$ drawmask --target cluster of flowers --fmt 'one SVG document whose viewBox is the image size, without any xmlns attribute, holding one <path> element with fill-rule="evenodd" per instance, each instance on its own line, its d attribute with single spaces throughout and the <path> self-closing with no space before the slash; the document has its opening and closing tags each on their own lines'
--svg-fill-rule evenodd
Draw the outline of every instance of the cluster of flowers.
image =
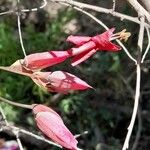
<svg viewBox="0 0 150 150">
<path fill-rule="evenodd" d="M 69 58 L 72 58 L 72 66 L 75 66 L 86 60 L 90 57 L 95 53 L 100 50 L 114 52 L 121 50 L 121 47 L 112 43 L 111 41 L 117 38 L 127 40 L 125 39 L 129 37 L 129 33 L 125 33 L 125 30 L 115 34 L 113 34 L 114 28 L 113 28 L 103 33 L 92 37 L 86 36 L 69 36 L 67 39 L 68 42 L 75 44 L 75 47 L 65 51 L 51 51 L 31 54 L 25 57 L 24 59 L 18 60 L 10 66 L 6 67 L 0 67 L 0 69 L 9 71 L 30 77 L 37 85 L 51 92 L 55 92 L 66 93 L 71 90 L 83 90 L 89 88 L 93 88 L 84 81 L 73 75 L 67 72 L 62 71 L 46 72 L 40 70 L 55 65 L 64 61 Z M 68 149 L 77 150 L 77 141 L 70 131 L 67 128 L 64 124 L 61 118 L 55 111 L 48 107 L 40 104 L 33 104 L 33 112 L 35 115 L 35 119 L 38 127 L 46 136 L 62 146 Z"/>
</svg>

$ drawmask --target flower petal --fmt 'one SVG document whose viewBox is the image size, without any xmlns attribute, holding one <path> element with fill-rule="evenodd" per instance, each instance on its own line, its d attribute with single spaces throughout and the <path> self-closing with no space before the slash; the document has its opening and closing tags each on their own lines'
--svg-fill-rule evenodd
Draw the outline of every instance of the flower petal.
<svg viewBox="0 0 150 150">
<path fill-rule="evenodd" d="M 74 56 L 88 51 L 96 48 L 96 44 L 92 41 L 90 41 L 86 43 L 81 46 L 80 46 L 76 48 L 71 48 L 69 51 L 68 49 L 68 54 L 69 52 L 70 56 Z"/>
<path fill-rule="evenodd" d="M 70 42 L 78 46 L 80 46 L 85 43 L 89 41 L 90 41 L 91 37 L 85 36 L 76 36 L 70 35 L 67 39 L 66 41 Z"/>
<path fill-rule="evenodd" d="M 115 28 L 111 28 L 113 29 L 110 29 L 107 31 L 99 35 L 97 35 L 93 37 L 92 36 L 92 41 L 96 43 L 94 44 L 96 44 L 98 49 L 101 50 L 113 51 L 111 52 L 116 51 L 117 51 L 121 49 L 121 47 L 115 44 L 114 44 L 111 42 L 110 41 L 111 36 L 113 35 L 113 30 L 114 32 Z"/>
<path fill-rule="evenodd" d="M 67 128 L 64 124 L 61 118 L 56 115 L 52 113 L 48 112 L 41 112 L 36 115 L 36 120 L 38 128 L 48 137 L 52 139 L 54 141 L 66 148 L 71 149 L 72 149 L 76 150 L 77 148 L 77 143 L 78 143 L 74 136 L 72 134 Z"/>
<path fill-rule="evenodd" d="M 91 86 L 90 86 L 85 82 L 77 77 L 69 73 L 61 71 L 56 71 L 52 73 L 49 76 L 49 81 L 50 81 L 52 86 L 57 90 L 55 91 L 59 90 L 57 91 L 62 91 L 66 92 L 64 91 L 75 90 L 83 90 L 89 88 L 91 88 Z"/>
<path fill-rule="evenodd" d="M 72 59 L 72 61 L 71 65 L 74 66 L 75 66 L 86 60 L 90 57 L 95 53 L 96 53 L 96 51 L 98 50 L 94 49 L 86 52 L 84 52 L 76 56 Z"/>
<path fill-rule="evenodd" d="M 67 93 L 68 92 L 71 90 L 84 90 L 88 88 L 92 88 L 92 87 L 82 80 L 75 76 L 69 73 L 61 71 L 55 71 L 53 72 L 37 72 L 33 73 L 32 78 L 33 81 L 38 85 L 42 87 L 51 92 Z"/>
<path fill-rule="evenodd" d="M 68 52 L 66 51 L 48 51 L 50 52 L 46 52 L 36 53 L 26 56 L 24 60 L 24 66 L 25 66 L 30 69 L 33 70 L 38 70 L 51 66 L 55 65 L 62 62 L 68 58 L 69 56 Z"/>
<path fill-rule="evenodd" d="M 33 104 L 32 107 L 33 105 L 32 111 L 33 109 L 33 112 L 35 115 L 41 112 L 49 112 L 54 114 L 61 118 L 57 112 L 56 112 L 52 109 L 51 108 L 41 104 Z"/>
</svg>

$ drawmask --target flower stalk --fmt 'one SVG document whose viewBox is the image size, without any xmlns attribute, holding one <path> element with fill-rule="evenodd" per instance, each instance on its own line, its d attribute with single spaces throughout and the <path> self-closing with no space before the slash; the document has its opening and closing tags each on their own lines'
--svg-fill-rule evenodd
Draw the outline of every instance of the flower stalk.
<svg viewBox="0 0 150 150">
<path fill-rule="evenodd" d="M 32 105 L 20 104 L 22 103 L 13 102 L 9 100 L 2 97 L 0 97 L 0 101 L 4 102 L 11 105 L 23 108 L 32 109 L 33 106 Z"/>
</svg>

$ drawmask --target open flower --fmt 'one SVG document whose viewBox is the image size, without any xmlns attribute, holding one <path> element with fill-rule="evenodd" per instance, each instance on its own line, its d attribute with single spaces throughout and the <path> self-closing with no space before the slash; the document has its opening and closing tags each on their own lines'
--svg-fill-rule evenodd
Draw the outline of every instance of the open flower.
<svg viewBox="0 0 150 150">
<path fill-rule="evenodd" d="M 38 70 L 48 67 L 55 65 L 64 61 L 69 57 L 69 53 L 66 51 L 47 51 L 49 52 L 34 53 L 26 56 L 24 59 L 23 63 L 24 67 L 28 68 L 26 69 L 34 70 Z"/>
<path fill-rule="evenodd" d="M 35 115 L 36 124 L 43 134 L 47 136 L 47 138 L 49 138 L 53 140 L 55 142 L 59 144 L 63 147 L 68 148 L 66 149 L 77 150 L 77 145 L 78 142 L 69 130 L 64 124 L 62 119 L 61 118 L 55 111 L 48 107 L 40 104 L 34 104 L 33 107 L 33 112 Z"/>
<path fill-rule="evenodd" d="M 38 85 L 49 91 L 54 92 L 66 93 L 71 90 L 84 90 L 88 88 L 92 88 L 91 86 L 86 83 L 86 82 L 71 74 L 63 71 L 55 71 L 53 72 L 35 72 L 31 77 L 34 82 Z"/>
<path fill-rule="evenodd" d="M 115 29 L 113 28 L 99 35 L 93 36 L 94 37 L 80 36 L 72 36 L 72 35 L 67 38 L 67 41 L 72 43 L 76 45 L 76 47 L 74 48 L 72 48 L 67 52 L 71 55 L 69 56 L 74 56 L 72 60 L 72 66 L 78 65 L 80 63 L 84 61 L 90 57 L 91 56 L 98 51 L 104 51 L 115 52 L 121 50 L 121 47 L 111 42 L 113 40 L 118 38 L 119 39 L 124 40 L 122 39 L 127 40 L 130 35 L 130 33 L 126 32 L 128 33 L 124 32 L 127 30 L 122 30 L 121 32 L 114 34 L 113 33 Z"/>
</svg>

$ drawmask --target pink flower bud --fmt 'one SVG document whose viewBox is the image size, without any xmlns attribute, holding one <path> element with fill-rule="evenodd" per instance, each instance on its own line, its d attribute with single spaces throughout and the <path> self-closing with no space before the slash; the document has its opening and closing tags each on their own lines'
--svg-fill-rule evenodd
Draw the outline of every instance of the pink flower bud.
<svg viewBox="0 0 150 150">
<path fill-rule="evenodd" d="M 41 104 L 34 104 L 32 105 L 33 107 L 33 113 L 36 114 L 40 112 L 50 112 L 55 114 L 59 117 L 60 117 L 54 110 L 49 107 L 46 106 Z"/>
<path fill-rule="evenodd" d="M 66 149 L 77 150 L 77 144 L 78 142 L 72 134 L 64 124 L 62 119 L 61 118 L 55 111 L 48 107 L 43 105 L 34 105 L 33 110 L 34 115 L 35 113 L 35 117 L 36 123 L 38 127 L 44 135 L 48 136 L 46 137 L 52 139 L 53 141 L 59 144 L 63 147 L 68 148 Z"/>
<path fill-rule="evenodd" d="M 44 88 L 49 91 L 55 92 L 66 93 L 70 91 L 71 90 L 84 90 L 88 88 L 92 88 L 91 86 L 86 83 L 86 82 L 71 74 L 66 72 L 60 71 L 55 71 L 53 72 L 37 72 L 33 73 L 32 78 L 33 81 L 38 85 Z"/>
</svg>

